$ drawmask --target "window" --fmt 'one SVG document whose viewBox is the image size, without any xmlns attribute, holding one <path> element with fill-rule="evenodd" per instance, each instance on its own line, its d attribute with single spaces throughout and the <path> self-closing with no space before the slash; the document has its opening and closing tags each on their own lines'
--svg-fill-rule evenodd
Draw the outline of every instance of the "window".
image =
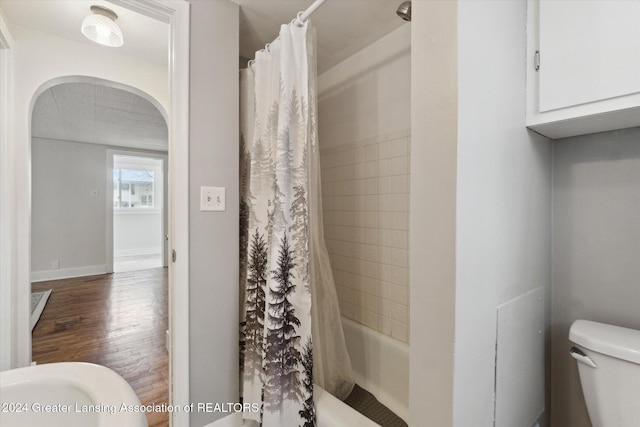
<svg viewBox="0 0 640 427">
<path fill-rule="evenodd" d="M 113 172 L 114 192 L 113 207 L 118 208 L 139 209 L 154 208 L 154 200 L 153 196 L 154 192 L 156 175 L 154 171 L 139 169 L 126 169 L 114 168 Z"/>
</svg>

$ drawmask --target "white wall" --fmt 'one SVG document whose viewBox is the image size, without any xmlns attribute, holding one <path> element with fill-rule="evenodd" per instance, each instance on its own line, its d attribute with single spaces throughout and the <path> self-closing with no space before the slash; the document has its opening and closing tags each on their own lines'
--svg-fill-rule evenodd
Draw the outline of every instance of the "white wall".
<svg viewBox="0 0 640 427">
<path fill-rule="evenodd" d="M 239 10 L 236 4 L 226 1 L 191 1 L 190 112 L 190 144 L 189 163 L 190 207 L 189 221 L 190 267 L 189 301 L 190 317 L 190 402 L 236 402 L 239 397 L 238 379 L 239 279 L 239 100 L 238 46 L 239 34 Z M 201 212 L 199 208 L 200 189 L 202 185 L 226 187 L 226 212 Z M 195 427 L 204 425 L 224 416 L 225 413 L 201 413 L 191 413 L 191 425 Z"/>
<path fill-rule="evenodd" d="M 32 145 L 32 227 L 31 266 L 32 280 L 36 281 L 103 273 L 107 272 L 106 234 L 107 214 L 107 201 L 113 196 L 107 192 L 107 155 L 111 147 L 95 144 L 33 138 Z M 161 246 L 161 213 L 152 214 L 113 215 L 117 223 L 122 217 L 136 217 L 128 223 L 134 222 L 136 233 L 127 232 L 123 239 L 115 239 L 115 250 L 156 247 L 159 254 Z M 135 234 L 145 239 L 142 245 L 131 241 Z M 53 260 L 59 261 L 59 270 L 51 266 Z M 130 154 L 144 154 L 149 152 L 130 150 Z M 97 190 L 97 197 L 92 196 L 92 190 Z"/>
<path fill-rule="evenodd" d="M 571 344 L 568 340 L 569 327 L 576 319 L 586 319 L 640 330 L 640 311 L 638 307 L 640 300 L 640 252 L 640 128 L 629 129 L 570 138 L 555 141 L 553 147 L 553 281 L 551 318 L 552 326 L 552 377 L 551 398 L 552 426 L 590 426 L 575 361 L 568 354 Z"/>
<path fill-rule="evenodd" d="M 412 131 L 411 270 L 411 425 L 493 426 L 497 305 L 542 285 L 548 292 L 550 285 L 550 265 L 551 156 L 549 141 L 526 131 L 525 124 L 525 47 L 526 3 L 496 1 L 414 2 L 412 28 Z"/>
<path fill-rule="evenodd" d="M 153 213 L 145 212 L 116 212 L 114 215 L 114 257 L 125 256 L 160 254 L 162 250 L 161 213 L 158 211 Z"/>
<path fill-rule="evenodd" d="M 67 277 L 75 271 L 83 272 L 88 268 L 95 274 L 106 273 L 106 198 L 106 154 L 104 146 L 63 141 L 56 141 L 34 138 L 32 144 L 32 256 L 31 263 L 34 279 L 49 279 L 53 268 L 51 263 L 55 260 L 59 261 L 61 270 L 67 270 Z M 98 197 L 92 197 L 91 192 L 94 188 L 98 193 Z"/>
<path fill-rule="evenodd" d="M 410 110 L 411 90 L 410 70 L 411 60 L 411 26 L 407 23 L 324 73 L 318 77 L 319 106 L 319 134 L 321 149 L 335 148 L 346 144 L 370 141 L 382 137 L 399 133 L 408 134 L 411 124 Z"/>
<path fill-rule="evenodd" d="M 17 282 L 16 262 L 17 252 L 15 245 L 15 213 L 13 203 L 15 196 L 13 190 L 13 171 L 11 167 L 13 155 L 13 151 L 10 139 L 12 132 L 12 121 L 13 54 L 13 41 L 3 16 L 0 3 L 0 172 L 0 343 L 0 370 L 5 370 L 14 365 L 18 358 L 17 349 L 20 345 L 18 335 L 12 329 L 14 318 L 13 307 L 17 305 L 16 296 L 12 284 Z"/>
<path fill-rule="evenodd" d="M 409 425 L 453 426 L 453 380 L 456 253 L 455 248 L 456 224 L 457 98 L 457 2 L 420 2 L 412 2 L 411 45 L 411 184 L 412 192 L 410 204 L 410 265 L 411 299 Z"/>
<path fill-rule="evenodd" d="M 163 220 L 162 210 L 169 211 L 166 207 L 165 187 L 167 186 L 166 171 L 167 155 L 152 155 L 152 157 L 136 156 L 127 155 L 126 152 L 107 151 L 107 156 L 113 156 L 113 169 L 121 169 L 148 170 L 154 172 L 154 179 L 153 196 L 154 206 L 142 209 L 113 208 L 113 257 L 161 254 L 163 249 L 164 237 L 168 232 Z M 112 190 L 111 186 L 107 185 L 108 191 Z M 109 159 L 108 164 L 112 164 Z"/>
<path fill-rule="evenodd" d="M 551 148 L 548 140 L 525 129 L 525 94 L 526 2 L 480 1 L 475 2 L 461 1 L 458 5 L 458 145 L 456 268 L 456 308 L 454 406 L 454 426 L 494 426 L 494 386 L 495 382 L 496 310 L 497 306 L 542 285 L 548 298 L 550 289 L 551 183 Z M 522 420 L 532 426 L 535 420 Z M 516 366 L 512 375 L 520 375 Z M 524 391 L 531 384 L 521 384 Z"/>
<path fill-rule="evenodd" d="M 409 340 L 409 195 L 411 59 L 410 54 L 410 25 L 406 24 L 319 76 L 319 134 L 322 176 L 322 197 L 325 237 L 330 257 L 342 315 L 404 342 Z"/>
</svg>

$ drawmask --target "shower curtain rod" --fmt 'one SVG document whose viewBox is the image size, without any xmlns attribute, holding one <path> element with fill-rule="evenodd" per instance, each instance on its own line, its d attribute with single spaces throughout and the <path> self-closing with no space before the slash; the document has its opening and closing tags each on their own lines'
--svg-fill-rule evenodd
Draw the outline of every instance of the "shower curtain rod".
<svg viewBox="0 0 640 427">
<path fill-rule="evenodd" d="M 306 10 L 298 12 L 297 16 L 290 22 L 293 23 L 297 21 L 301 26 L 326 0 L 315 0 Z M 278 35 L 272 42 L 267 44 L 262 50 L 268 51 L 270 45 L 279 39 Z M 248 62 L 248 66 L 250 69 L 254 62 L 254 58 Z"/>
<path fill-rule="evenodd" d="M 327 0 L 315 0 L 313 4 L 308 8 L 304 11 L 298 13 L 296 19 L 300 21 L 300 23 L 304 23 L 318 8 Z"/>
</svg>

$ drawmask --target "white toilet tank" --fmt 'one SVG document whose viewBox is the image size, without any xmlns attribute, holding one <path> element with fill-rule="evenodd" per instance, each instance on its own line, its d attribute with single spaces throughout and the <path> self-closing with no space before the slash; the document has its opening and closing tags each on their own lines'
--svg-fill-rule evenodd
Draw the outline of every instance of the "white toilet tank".
<svg viewBox="0 0 640 427">
<path fill-rule="evenodd" d="M 621 327 L 583 320 L 576 320 L 570 328 L 569 339 L 576 344 L 569 353 L 577 360 L 582 387 L 590 419 L 593 427 L 640 427 L 640 331 Z"/>
</svg>

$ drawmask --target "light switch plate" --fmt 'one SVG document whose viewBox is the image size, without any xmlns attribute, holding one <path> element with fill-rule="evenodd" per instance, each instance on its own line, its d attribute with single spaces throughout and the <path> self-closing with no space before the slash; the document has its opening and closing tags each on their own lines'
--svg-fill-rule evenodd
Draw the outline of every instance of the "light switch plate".
<svg viewBox="0 0 640 427">
<path fill-rule="evenodd" d="M 223 187 L 209 187 L 201 186 L 201 202 L 200 211 L 226 211 L 225 197 L 226 189 Z"/>
</svg>

